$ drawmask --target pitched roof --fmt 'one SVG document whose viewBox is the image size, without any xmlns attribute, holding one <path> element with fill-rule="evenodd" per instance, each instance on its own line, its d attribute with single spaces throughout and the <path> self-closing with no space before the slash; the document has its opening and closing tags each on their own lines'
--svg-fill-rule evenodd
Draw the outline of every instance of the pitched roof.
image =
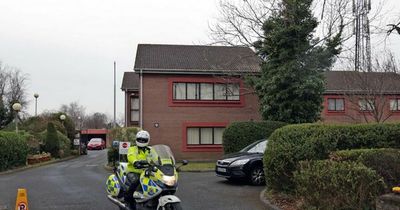
<svg viewBox="0 0 400 210">
<path fill-rule="evenodd" d="M 329 71 L 325 72 L 326 82 L 326 89 L 325 93 L 371 93 L 376 92 L 387 94 L 400 94 L 400 75 L 392 72 L 366 72 L 344 71 Z"/>
<path fill-rule="evenodd" d="M 224 73 L 228 72 L 235 73 L 255 73 L 260 71 L 260 66 L 261 60 L 249 47 L 213 46 L 185 45 L 171 45 L 149 44 L 138 44 L 134 70 L 139 71 L 141 70 L 145 73 L 182 73 L 186 74 L 193 73 Z"/>
<path fill-rule="evenodd" d="M 121 87 L 122 90 L 139 90 L 139 74 L 137 74 L 134 72 L 124 72 L 123 81 Z"/>
</svg>

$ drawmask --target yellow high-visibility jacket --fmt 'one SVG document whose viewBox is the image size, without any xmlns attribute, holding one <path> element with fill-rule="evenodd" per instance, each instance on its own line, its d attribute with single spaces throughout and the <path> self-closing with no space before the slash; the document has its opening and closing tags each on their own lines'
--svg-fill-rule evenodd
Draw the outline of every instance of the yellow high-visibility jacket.
<svg viewBox="0 0 400 210">
<path fill-rule="evenodd" d="M 128 155 L 127 153 L 128 161 L 128 172 L 138 173 L 139 174 L 143 172 L 145 170 L 143 169 L 138 169 L 134 167 L 134 163 L 137 161 L 147 160 L 150 164 L 151 161 L 155 162 L 158 161 L 158 156 L 154 149 L 152 147 L 148 146 L 143 149 L 136 146 L 133 146 L 128 149 Z"/>
</svg>

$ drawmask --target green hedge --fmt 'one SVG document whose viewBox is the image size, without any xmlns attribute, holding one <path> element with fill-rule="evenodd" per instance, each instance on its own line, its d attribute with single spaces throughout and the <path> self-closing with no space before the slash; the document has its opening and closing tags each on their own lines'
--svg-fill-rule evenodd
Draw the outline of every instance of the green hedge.
<svg viewBox="0 0 400 210">
<path fill-rule="evenodd" d="M 136 141 L 136 133 L 141 129 L 137 127 L 121 127 L 119 128 L 113 128 L 109 133 L 109 138 L 112 141 L 116 140 L 121 141 L 127 141 L 131 142 L 131 146 L 135 145 Z M 119 150 L 114 148 L 109 148 L 108 153 L 108 162 L 110 163 L 114 163 L 114 162 L 119 160 Z M 121 161 L 125 161 L 126 157 L 126 155 L 122 155 L 121 157 Z"/>
<path fill-rule="evenodd" d="M 134 144 L 135 144 L 136 137 L 136 133 L 141 129 L 137 127 L 121 127 L 119 128 L 114 128 L 110 130 L 109 134 L 108 134 L 110 139 L 113 141 L 113 140 L 124 141 L 129 141 Z M 151 134 L 150 135 L 151 137 Z"/>
<path fill-rule="evenodd" d="M 374 209 L 374 202 L 377 197 L 384 192 L 385 185 L 381 177 L 373 170 L 360 163 L 354 162 L 338 162 L 326 160 L 320 161 L 302 162 L 300 170 L 294 174 L 294 178 L 298 195 L 302 197 L 304 201 L 304 205 L 302 209 L 344 209 L 348 210 L 352 209 L 356 210 L 361 209 Z"/>
<path fill-rule="evenodd" d="M 274 121 L 266 121 L 262 122 L 235 122 L 229 125 L 225 130 L 223 134 L 223 146 L 225 154 L 237 152 L 239 151 L 248 145 L 258 140 L 266 138 L 270 136 L 272 132 L 281 127 L 286 125 L 286 123 Z"/>
<path fill-rule="evenodd" d="M 371 148 L 379 148 L 383 147 L 394 148 L 400 148 L 400 124 L 368 124 L 346 125 L 300 124 L 302 125 L 290 125 L 276 130 L 269 138 L 268 146 L 264 155 L 264 164 L 267 186 L 276 191 L 293 191 L 294 187 L 293 178 L 293 174 L 298 166 L 299 161 L 306 160 L 314 160 L 327 159 L 331 151 L 348 149 Z"/>
<path fill-rule="evenodd" d="M 390 191 L 392 187 L 397 186 L 400 181 L 400 149 L 391 149 L 383 148 L 381 149 L 367 149 L 349 150 L 345 150 L 334 152 L 330 155 L 331 160 L 342 161 L 354 161 L 359 162 L 372 169 L 376 171 L 379 175 L 383 177 L 385 182 L 387 186 L 387 191 Z"/>
<path fill-rule="evenodd" d="M 26 164 L 26 160 L 28 153 L 29 149 L 27 143 L 27 139 L 31 137 L 30 135 L 23 133 L 18 134 L 18 135 L 14 132 L 4 132 L 0 131 L 0 171 L 1 171 Z"/>
</svg>

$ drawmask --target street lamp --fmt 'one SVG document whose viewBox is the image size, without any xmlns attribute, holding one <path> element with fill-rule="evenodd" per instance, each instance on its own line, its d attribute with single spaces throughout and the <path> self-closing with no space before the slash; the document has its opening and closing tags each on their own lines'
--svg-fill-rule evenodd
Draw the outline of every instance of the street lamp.
<svg viewBox="0 0 400 210">
<path fill-rule="evenodd" d="M 18 103 L 15 103 L 12 105 L 12 109 L 16 112 L 15 118 L 16 128 L 16 133 L 18 133 L 18 114 L 22 107 L 20 103 L 16 102 Z"/>
<path fill-rule="evenodd" d="M 82 120 L 81 116 L 78 116 L 78 129 L 81 130 L 81 118 Z"/>
<path fill-rule="evenodd" d="M 59 117 L 62 122 L 63 127 L 64 125 L 64 121 L 66 118 L 67 117 L 63 114 L 61 114 L 60 117 Z"/>
<path fill-rule="evenodd" d="M 37 116 L 37 99 L 39 96 L 39 94 L 37 93 L 34 94 L 35 100 L 35 116 Z"/>
</svg>

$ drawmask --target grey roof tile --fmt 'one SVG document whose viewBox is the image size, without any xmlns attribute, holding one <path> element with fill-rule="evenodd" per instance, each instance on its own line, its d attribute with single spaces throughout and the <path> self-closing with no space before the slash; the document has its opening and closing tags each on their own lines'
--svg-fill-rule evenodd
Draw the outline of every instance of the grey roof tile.
<svg viewBox="0 0 400 210">
<path fill-rule="evenodd" d="M 135 64 L 134 68 L 136 71 L 141 70 L 145 72 L 157 71 L 159 73 L 166 72 L 208 72 L 212 73 L 221 72 L 246 73 L 252 72 L 256 73 L 260 71 L 260 66 L 261 60 L 250 48 L 246 47 L 216 46 L 183 45 L 171 45 L 149 44 L 139 44 L 137 50 Z"/>
<path fill-rule="evenodd" d="M 121 87 L 122 90 L 139 90 L 139 75 L 132 71 L 133 72 L 124 72 L 123 81 Z"/>
</svg>

